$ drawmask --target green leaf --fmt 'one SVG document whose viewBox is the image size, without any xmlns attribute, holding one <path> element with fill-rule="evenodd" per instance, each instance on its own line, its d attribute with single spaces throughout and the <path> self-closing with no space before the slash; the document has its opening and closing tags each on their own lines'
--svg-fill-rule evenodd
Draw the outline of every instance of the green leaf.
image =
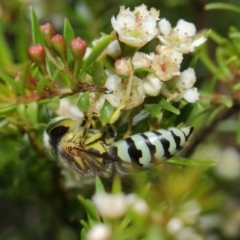
<svg viewBox="0 0 240 240">
<path fill-rule="evenodd" d="M 139 122 L 145 119 L 149 116 L 149 112 L 143 109 L 144 110 L 141 110 L 138 114 L 134 116 L 133 121 L 133 126 L 137 124 Z"/>
<path fill-rule="evenodd" d="M 9 115 L 14 112 L 16 111 L 17 106 L 9 106 L 11 107 L 0 108 L 0 114 L 3 115 Z"/>
<path fill-rule="evenodd" d="M 237 124 L 237 134 L 236 139 L 237 137 L 237 143 L 240 144 L 240 115 L 239 113 Z"/>
<path fill-rule="evenodd" d="M 56 97 L 49 99 L 48 98 L 48 102 L 46 104 L 47 109 L 52 110 L 54 111 L 58 109 L 60 103 L 60 99 L 59 96 L 56 96 Z"/>
<path fill-rule="evenodd" d="M 83 229 L 84 227 L 87 231 L 90 227 L 90 226 L 88 222 L 82 219 L 80 221 L 81 225 L 82 223 Z M 80 238 L 83 239 L 85 238 Z"/>
<path fill-rule="evenodd" d="M 104 185 L 103 184 L 100 178 L 98 177 L 96 177 L 95 182 L 96 192 L 100 192 L 104 193 L 105 191 Z"/>
<path fill-rule="evenodd" d="M 233 106 L 233 100 L 229 98 L 225 98 L 227 99 L 222 99 L 218 102 L 222 103 L 225 107 L 230 108 Z"/>
<path fill-rule="evenodd" d="M 79 194 L 78 198 L 84 207 L 85 211 L 86 210 L 89 222 L 90 220 L 95 221 L 100 222 L 100 218 L 96 210 L 94 205 L 90 200 L 86 199 L 85 199 L 81 196 Z"/>
<path fill-rule="evenodd" d="M 18 93 L 23 96 L 25 96 L 26 92 L 26 85 L 29 77 L 32 77 L 30 73 L 29 75 L 31 62 L 27 62 L 22 69 L 21 73 L 19 77 L 18 88 Z"/>
<path fill-rule="evenodd" d="M 218 106 L 213 109 L 212 110 L 209 114 L 208 117 L 207 121 L 205 122 L 205 126 L 206 125 L 210 124 L 213 119 L 222 111 L 226 108 L 225 107 L 224 105 L 220 105 Z"/>
<path fill-rule="evenodd" d="M 180 113 L 179 109 L 178 109 L 173 106 L 168 102 L 164 99 L 163 99 L 159 102 L 159 106 L 162 107 L 162 108 L 167 110 L 177 115 L 181 114 Z"/>
<path fill-rule="evenodd" d="M 230 33 L 229 36 L 231 38 L 240 38 L 240 33 L 238 32 L 232 32 L 234 33 Z"/>
<path fill-rule="evenodd" d="M 107 123 L 114 112 L 115 108 L 108 102 L 106 100 L 100 112 L 100 120 L 103 125 L 105 125 Z"/>
<path fill-rule="evenodd" d="M 2 80 L 10 86 L 12 87 L 15 92 L 17 92 L 18 87 L 16 82 L 13 80 L 15 79 L 13 79 L 1 71 L 0 72 L 0 76 L 1 80 Z"/>
<path fill-rule="evenodd" d="M 143 68 L 138 68 L 135 70 L 133 71 L 137 74 L 142 74 L 146 75 L 146 71 L 148 73 L 154 73 L 154 70 L 150 68 L 145 68 L 147 67 Z"/>
<path fill-rule="evenodd" d="M 153 224 L 148 228 L 147 227 L 146 232 L 147 236 L 146 239 L 153 240 L 164 240 L 169 238 L 166 235 L 166 234 L 161 227 L 160 225 L 160 227 L 155 224 Z"/>
<path fill-rule="evenodd" d="M 217 48 L 216 53 L 216 59 L 219 66 L 219 70 L 218 74 L 219 78 L 223 79 L 228 76 L 230 76 L 231 73 L 227 65 L 226 66 L 226 62 L 225 49 L 221 48 Z"/>
<path fill-rule="evenodd" d="M 11 65 L 13 61 L 12 62 L 12 57 L 10 49 L 8 44 L 7 43 L 7 42 L 3 34 L 4 32 L 2 28 L 2 25 L 0 21 L 0 57 L 1 55 L 0 59 L 0 63 L 1 67 L 6 66 L 7 66 Z"/>
<path fill-rule="evenodd" d="M 35 101 L 30 103 L 27 106 L 26 113 L 29 120 L 33 123 L 37 123 L 38 115 L 38 105 Z"/>
<path fill-rule="evenodd" d="M 24 104 L 22 103 L 20 103 L 17 107 L 17 112 L 20 117 L 24 120 L 26 120 L 27 119 L 26 108 Z"/>
<path fill-rule="evenodd" d="M 87 231 L 85 228 L 82 228 L 80 236 L 80 239 L 86 239 L 86 235 Z"/>
<path fill-rule="evenodd" d="M 125 229 L 129 226 L 130 226 L 133 221 L 133 218 L 131 214 L 126 214 L 122 220 L 121 221 L 119 227 L 119 229 Z"/>
<path fill-rule="evenodd" d="M 86 112 L 89 108 L 90 104 L 90 97 L 89 92 L 84 92 L 86 93 L 83 93 L 80 97 L 77 102 L 77 105 L 82 112 Z"/>
<path fill-rule="evenodd" d="M 219 70 L 215 63 L 214 62 L 210 57 L 207 50 L 207 46 L 206 45 L 208 44 L 204 44 L 202 47 L 202 49 L 204 50 L 200 51 L 200 53 L 199 57 L 201 61 L 213 75 L 217 75 Z M 213 83 L 215 83 L 214 81 Z"/>
<path fill-rule="evenodd" d="M 1 95 L 4 95 L 10 98 L 8 99 L 10 100 L 12 93 L 11 89 L 10 89 L 4 85 L 0 83 L 0 91 Z"/>
<path fill-rule="evenodd" d="M 37 93 L 41 95 L 43 92 L 45 87 L 49 80 L 47 77 L 41 77 L 41 79 L 39 81 L 36 89 Z"/>
<path fill-rule="evenodd" d="M 4 128 L 10 123 L 5 119 L 3 120 L 1 120 L 0 123 L 0 128 Z"/>
<path fill-rule="evenodd" d="M 178 165 L 188 166 L 192 166 L 207 167 L 213 167 L 217 165 L 216 161 L 215 161 L 208 159 L 197 159 L 181 158 L 172 158 L 168 160 L 167 159 L 167 163 Z"/>
<path fill-rule="evenodd" d="M 210 31 L 212 32 L 209 32 L 209 38 L 210 38 L 215 42 L 216 42 L 217 45 L 222 45 L 227 42 L 227 39 L 221 36 L 221 35 L 214 31 Z"/>
<path fill-rule="evenodd" d="M 235 12 L 240 14 L 240 8 L 235 5 L 224 3 L 211 3 L 206 5 L 205 6 L 205 10 L 227 10 Z"/>
<path fill-rule="evenodd" d="M 64 25 L 63 34 L 66 44 L 67 56 L 67 58 L 70 63 L 73 59 L 73 57 L 70 50 L 70 45 L 71 39 L 72 41 L 75 37 L 75 35 L 72 27 L 69 21 L 65 17 L 64 21 Z"/>
<path fill-rule="evenodd" d="M 100 55 L 106 48 L 112 40 L 114 38 L 110 35 L 105 35 L 107 36 L 103 36 L 101 40 L 98 42 L 96 46 L 94 46 L 90 54 L 87 59 L 83 62 L 82 69 L 82 74 L 94 61 L 98 60 L 97 59 Z"/>
<path fill-rule="evenodd" d="M 32 40 L 34 45 L 37 44 L 39 44 L 44 45 L 44 41 L 40 30 L 40 26 L 38 20 L 34 11 L 32 7 L 30 7 L 30 17 L 31 21 L 32 35 Z"/>
<path fill-rule="evenodd" d="M 121 189 L 122 191 L 121 186 L 122 186 L 121 183 L 121 179 L 119 175 L 116 175 L 114 178 L 113 184 L 112 187 L 112 192 L 113 194 L 117 194 L 121 193 Z"/>
<path fill-rule="evenodd" d="M 232 89 L 235 93 L 237 91 L 240 90 L 240 83 L 238 83 L 234 85 Z"/>
<path fill-rule="evenodd" d="M 20 11 L 18 15 L 18 19 L 19 19 L 17 28 L 16 29 L 16 36 L 17 36 L 15 40 L 16 45 L 15 50 L 18 61 L 19 62 L 26 62 L 28 59 L 28 51 L 27 51 L 29 43 L 30 42 L 26 41 L 26 32 L 22 30 L 26 28 L 26 9 L 23 7 L 19 9 Z"/>
<path fill-rule="evenodd" d="M 102 75 L 103 69 L 102 64 L 98 62 L 95 62 L 93 65 L 92 77 L 94 82 L 98 87 L 101 86 Z"/>
<path fill-rule="evenodd" d="M 151 115 L 157 118 L 160 117 L 161 113 L 160 111 L 161 109 L 158 104 L 145 104 L 144 107 Z"/>
</svg>

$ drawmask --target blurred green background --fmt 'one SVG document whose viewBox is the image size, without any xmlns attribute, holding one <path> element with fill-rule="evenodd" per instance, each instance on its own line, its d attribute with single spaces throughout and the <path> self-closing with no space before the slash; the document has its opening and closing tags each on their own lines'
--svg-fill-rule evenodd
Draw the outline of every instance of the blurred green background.
<svg viewBox="0 0 240 240">
<path fill-rule="evenodd" d="M 46 240 L 52 240 L 79 239 L 81 226 L 79 222 L 86 215 L 76 197 L 77 193 L 89 198 L 94 190 L 93 185 L 88 185 L 86 180 L 60 167 L 57 162 L 48 156 L 42 145 L 42 133 L 45 126 L 40 126 L 38 130 L 31 134 L 27 134 L 16 130 L 9 131 L 1 126 L 0 137 L 0 239 L 13 240 L 27 239 Z M 119 6 L 124 5 L 131 8 L 145 3 L 149 7 L 160 9 L 160 18 L 166 18 L 175 26 L 176 22 L 180 19 L 195 23 L 197 30 L 212 29 L 220 35 L 227 37 L 231 25 L 240 30 L 239 14 L 228 11 L 204 11 L 204 5 L 217 1 L 197 0 L 150 0 L 146 2 L 134 0 L 130 1 L 117 1 L 92 0 L 80 1 L 68 0 L 37 0 L 33 1 L 15 0 L 8 1 L 0 0 L 0 37 L 9 47 L 8 58 L 1 61 L 1 51 L 6 53 L 4 43 L 0 47 L 0 69 L 13 78 L 28 58 L 27 49 L 31 42 L 31 28 L 29 16 L 29 6 L 33 7 L 41 24 L 50 21 L 58 32 L 62 32 L 64 18 L 68 19 L 74 28 L 75 35 L 84 39 L 89 43 L 100 36 L 100 32 L 110 32 L 112 28 L 110 22 L 111 17 L 119 12 Z M 209 239 L 240 239 L 240 232 L 234 229 L 240 229 L 240 204 L 239 175 L 236 173 L 236 178 L 228 180 L 213 174 L 215 170 L 210 170 L 208 175 L 213 176 L 216 186 L 223 192 L 233 208 L 238 211 L 238 215 L 229 217 L 230 229 L 225 230 L 217 227 L 212 230 L 217 238 L 205 238 Z M 235 142 L 235 117 L 225 122 L 225 128 L 230 131 L 213 134 L 206 142 L 210 147 L 206 151 L 206 145 L 202 152 L 210 151 L 214 157 L 219 156 L 219 147 L 230 149 L 226 156 L 230 155 L 231 149 L 234 149 L 234 153 L 239 161 L 239 147 Z M 197 86 L 204 86 L 211 79 L 212 75 L 200 62 L 196 69 L 198 79 Z M 209 39 L 208 50 L 209 54 L 214 60 L 216 44 Z M 46 112 L 42 109 L 39 115 L 39 121 L 45 124 L 48 120 Z M 226 208 L 219 218 L 221 222 L 230 212 Z M 236 0 L 221 1 L 240 6 L 240 2 Z M 4 118 L 0 124 L 4 125 Z M 235 227 L 231 233 L 231 228 Z"/>
</svg>

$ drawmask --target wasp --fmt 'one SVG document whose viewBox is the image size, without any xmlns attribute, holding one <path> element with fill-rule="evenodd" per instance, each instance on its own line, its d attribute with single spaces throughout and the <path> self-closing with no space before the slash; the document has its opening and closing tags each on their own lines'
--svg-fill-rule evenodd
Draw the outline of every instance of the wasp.
<svg viewBox="0 0 240 240">
<path fill-rule="evenodd" d="M 128 174 L 128 170 L 134 166 L 145 168 L 163 161 L 170 158 L 183 148 L 186 144 L 193 130 L 193 127 L 189 127 L 161 129 L 133 135 L 123 139 L 115 141 L 116 133 L 112 125 L 108 125 L 104 130 L 96 129 L 93 118 L 89 120 L 85 115 L 85 117 L 74 119 L 63 117 L 58 117 L 51 120 L 47 126 L 44 135 L 44 142 L 47 148 L 51 151 L 54 156 L 58 158 L 66 165 L 72 169 L 86 176 L 98 176 L 102 178 L 110 179 L 116 173 L 123 175 Z M 88 122 L 88 128 L 85 127 Z"/>
</svg>

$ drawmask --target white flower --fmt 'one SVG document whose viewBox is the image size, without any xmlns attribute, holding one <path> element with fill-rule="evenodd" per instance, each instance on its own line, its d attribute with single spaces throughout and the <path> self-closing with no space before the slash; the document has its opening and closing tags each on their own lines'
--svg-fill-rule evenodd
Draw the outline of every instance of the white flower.
<svg viewBox="0 0 240 240">
<path fill-rule="evenodd" d="M 175 239 L 178 240 L 203 240 L 206 238 L 202 236 L 193 228 L 189 227 L 185 227 L 179 230 L 175 236 Z"/>
<path fill-rule="evenodd" d="M 178 91 L 180 92 L 180 96 L 186 100 L 188 102 L 192 103 L 196 102 L 199 98 L 199 94 L 197 88 L 193 87 L 193 86 L 196 81 L 196 77 L 194 69 L 190 68 L 187 69 L 181 73 L 181 75 L 178 80 L 177 85 Z"/>
<path fill-rule="evenodd" d="M 123 77 L 128 77 L 132 75 L 133 71 L 133 66 L 131 62 L 130 63 L 129 59 L 119 59 L 115 61 L 114 65 L 116 74 Z"/>
<path fill-rule="evenodd" d="M 134 67 L 134 69 L 143 68 L 149 68 L 151 65 L 151 60 L 153 60 L 153 55 L 149 55 L 143 52 L 136 52 L 132 59 L 132 63 Z"/>
<path fill-rule="evenodd" d="M 92 43 L 93 46 L 96 46 L 100 41 L 101 43 L 101 40 L 105 37 L 103 36 L 102 36 L 98 38 L 93 40 Z"/>
<path fill-rule="evenodd" d="M 107 47 L 106 50 L 106 54 L 110 56 L 115 59 L 119 58 L 119 57 L 121 54 L 121 50 L 118 40 L 116 40 L 112 41 Z"/>
<path fill-rule="evenodd" d="M 91 103 L 94 102 L 94 112 L 99 113 L 104 104 L 105 100 L 105 95 L 102 93 L 96 92 L 92 92 L 88 95 L 90 95 L 90 99 Z"/>
<path fill-rule="evenodd" d="M 97 193 L 93 196 L 92 200 L 97 209 L 98 213 L 103 217 L 115 219 L 116 218 L 122 217 L 126 213 L 128 206 L 129 206 L 127 201 L 125 195 L 121 193 L 121 194 L 116 195 L 107 193 Z"/>
<path fill-rule="evenodd" d="M 143 3 L 140 7 L 136 7 L 134 11 L 130 11 L 128 7 L 126 10 L 124 6 L 120 7 L 120 11 L 116 18 L 114 16 L 111 18 L 111 22 L 114 29 L 119 35 L 119 40 L 131 46 L 138 47 L 140 48 L 157 36 L 159 32 L 156 26 L 159 15 L 159 11 L 153 8 L 149 12 L 146 7 Z"/>
<path fill-rule="evenodd" d="M 56 112 L 59 116 L 62 116 L 75 118 L 79 118 L 83 117 L 83 114 L 76 105 L 76 104 L 71 103 L 68 98 L 64 98 L 60 100 L 60 103 L 59 107 Z"/>
<path fill-rule="evenodd" d="M 153 74 L 148 74 L 143 80 L 143 85 L 144 93 L 149 96 L 158 96 L 162 87 L 163 83 L 162 81 Z"/>
<path fill-rule="evenodd" d="M 196 33 L 196 28 L 194 24 L 181 19 L 177 22 L 176 28 L 172 28 L 169 22 L 165 19 L 161 19 L 158 24 L 160 32 L 160 34 L 158 37 L 161 42 L 164 46 L 169 46 L 173 47 L 177 51 L 182 53 L 186 53 L 193 52 L 195 49 L 197 47 L 204 43 L 207 39 L 205 37 L 201 37 L 197 39 L 193 39 Z"/>
<path fill-rule="evenodd" d="M 87 232 L 86 236 L 86 240 L 110 240 L 111 238 L 111 231 L 110 227 L 102 223 L 99 223 L 95 225 Z"/>
<path fill-rule="evenodd" d="M 218 159 L 218 164 L 215 169 L 215 173 L 220 177 L 227 180 L 233 180 L 239 177 L 240 175 L 240 163 L 239 161 L 240 157 L 238 152 L 233 148 L 229 148 L 231 147 L 224 149 L 224 151 L 223 151 Z"/>
<path fill-rule="evenodd" d="M 181 219 L 175 217 L 171 219 L 170 219 L 168 223 L 167 224 L 166 228 L 169 233 L 171 234 L 175 234 L 184 227 L 184 225 Z"/>
<path fill-rule="evenodd" d="M 96 207 L 99 214 L 103 217 L 105 217 L 113 219 L 118 218 L 124 216 L 129 209 L 133 210 L 136 213 L 140 215 L 147 215 L 149 212 L 149 207 L 147 203 L 142 199 L 138 198 L 139 197 L 135 194 L 130 194 L 126 195 L 122 193 L 116 195 L 107 193 L 96 193 L 93 197 L 92 201 Z"/>
<path fill-rule="evenodd" d="M 146 202 L 142 199 L 139 199 L 139 198 L 133 203 L 132 208 L 132 210 L 136 213 L 143 216 L 147 215 L 149 212 L 149 207 Z"/>
<path fill-rule="evenodd" d="M 148 214 L 149 212 L 149 207 L 147 203 L 142 199 L 138 198 L 139 197 L 135 194 L 130 194 L 126 195 L 126 202 L 133 211 L 138 214 L 143 216 Z"/>
<path fill-rule="evenodd" d="M 186 91 L 182 93 L 182 98 L 184 98 L 187 102 L 191 103 L 195 103 L 198 99 L 199 101 L 199 94 L 197 88 L 194 87 L 194 88 L 186 90 Z"/>
<path fill-rule="evenodd" d="M 87 46 L 86 51 L 84 55 L 83 60 L 86 60 L 89 56 L 92 51 L 92 48 L 88 47 Z"/>
<path fill-rule="evenodd" d="M 160 34 L 164 35 L 168 35 L 170 34 L 172 29 L 171 30 L 171 25 L 169 21 L 164 18 L 162 19 L 158 22 L 158 25 L 160 30 Z"/>
<path fill-rule="evenodd" d="M 180 75 L 180 65 L 182 61 L 183 57 L 182 54 L 174 50 L 173 48 L 169 47 L 165 47 L 158 45 L 156 48 L 157 53 L 158 53 L 154 58 L 152 62 L 151 67 L 154 71 L 154 73 L 159 79 L 163 81 L 167 81 L 171 79 L 173 76 L 177 76 Z"/>
<path fill-rule="evenodd" d="M 194 84 L 196 80 L 196 77 L 194 69 L 190 68 L 189 68 L 184 71 L 181 74 L 178 78 L 176 78 L 177 83 L 176 86 L 176 90 L 173 95 L 169 98 L 174 101 L 178 101 L 183 98 L 188 102 L 192 103 L 196 102 L 199 98 L 199 94 L 197 88 L 193 87 Z"/>
<path fill-rule="evenodd" d="M 111 92 L 107 94 L 106 93 L 105 98 L 112 106 L 117 107 L 122 103 L 125 98 L 127 84 L 127 80 L 125 79 L 121 79 L 120 77 L 115 74 L 109 74 L 107 80 L 105 84 L 105 87 Z M 144 100 L 145 97 L 143 89 L 143 85 L 142 80 L 138 78 L 134 75 L 132 81 L 132 86 L 129 99 L 126 100 L 127 104 L 126 109 L 131 109 L 135 107 L 140 105 Z"/>
<path fill-rule="evenodd" d="M 198 219 L 201 212 L 201 207 L 198 201 L 196 200 L 190 200 L 182 205 L 180 209 L 180 212 L 178 213 L 178 217 L 183 221 L 185 225 L 192 225 L 196 223 Z"/>
<path fill-rule="evenodd" d="M 186 91 L 187 90 L 193 87 L 193 86 L 196 81 L 196 77 L 195 72 L 193 68 L 189 68 L 183 71 L 178 79 L 177 83 L 177 87 L 180 92 Z"/>
</svg>

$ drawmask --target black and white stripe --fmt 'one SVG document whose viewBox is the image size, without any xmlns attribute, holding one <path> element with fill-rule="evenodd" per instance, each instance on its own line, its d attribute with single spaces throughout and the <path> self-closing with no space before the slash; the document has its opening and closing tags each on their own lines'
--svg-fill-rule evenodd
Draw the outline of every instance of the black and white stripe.
<svg viewBox="0 0 240 240">
<path fill-rule="evenodd" d="M 149 131 L 142 134 L 136 134 L 132 136 L 122 140 L 120 140 L 112 144 L 109 149 L 110 154 L 114 157 L 118 157 L 124 161 L 142 166 L 147 166 L 153 162 L 158 162 L 164 159 L 168 159 L 170 158 L 183 148 L 187 141 L 193 130 L 193 127 L 184 127 L 179 129 L 173 127 L 166 130 L 161 129 L 154 131 Z"/>
</svg>

